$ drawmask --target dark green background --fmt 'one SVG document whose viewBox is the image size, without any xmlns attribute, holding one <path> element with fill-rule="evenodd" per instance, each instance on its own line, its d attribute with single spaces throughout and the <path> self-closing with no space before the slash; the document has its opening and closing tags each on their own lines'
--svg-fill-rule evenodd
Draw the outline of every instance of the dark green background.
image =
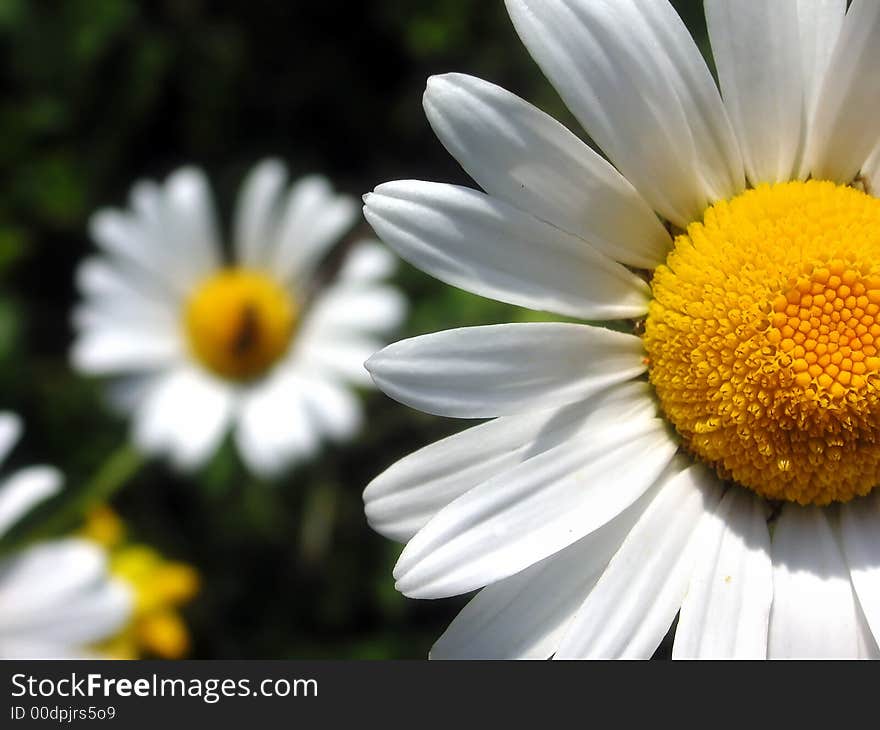
<svg viewBox="0 0 880 730">
<path fill-rule="evenodd" d="M 101 406 L 100 383 L 78 377 L 68 367 L 73 270 L 92 249 L 86 234 L 86 219 L 96 207 L 123 204 L 130 184 L 140 177 L 161 177 L 183 163 L 201 164 L 211 177 L 225 222 L 239 182 L 252 163 L 267 155 L 283 157 L 295 174 L 323 171 L 342 189 L 356 196 L 389 179 L 412 178 L 469 183 L 433 136 L 422 114 L 421 97 L 427 76 L 452 70 L 470 73 L 503 85 L 578 129 L 517 39 L 500 0 L 352 0 L 215 2 L 184 0 L 138 3 L 131 0 L 0 1 L 0 407 L 18 411 L 26 420 L 27 436 L 11 465 L 40 461 L 57 464 L 68 476 L 68 495 L 75 495 L 126 438 L 126 425 Z M 319 459 L 268 485 L 248 477 L 228 444 L 206 469 L 190 478 L 173 474 L 162 462 L 150 462 L 114 500 L 135 537 L 200 568 L 205 589 L 187 612 L 198 658 L 422 657 L 465 599 L 417 603 L 395 593 L 390 571 L 401 548 L 366 527 L 360 494 L 367 482 L 398 457 L 462 427 L 462 423 L 424 416 L 373 393 L 365 394 L 369 428 L 354 444 L 325 450 Z M 412 300 L 411 317 L 399 337 L 468 324 L 481 324 L 541 317 L 448 288 L 403 265 L 397 280 Z M 705 48 L 705 29 L 699 2 L 675 2 Z"/>
</svg>

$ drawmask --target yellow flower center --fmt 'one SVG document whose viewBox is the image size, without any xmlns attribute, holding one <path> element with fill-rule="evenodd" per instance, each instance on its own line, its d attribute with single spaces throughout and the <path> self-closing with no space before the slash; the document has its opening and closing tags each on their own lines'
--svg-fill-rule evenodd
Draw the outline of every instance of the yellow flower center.
<svg viewBox="0 0 880 730">
<path fill-rule="evenodd" d="M 185 328 L 191 349 L 197 359 L 209 370 L 225 378 L 236 380 L 247 380 L 263 374 L 284 355 L 289 346 L 297 318 L 297 307 L 290 294 L 265 274 L 256 271 L 238 268 L 228 268 L 220 271 L 203 282 L 194 292 L 186 303 L 184 315 Z"/>
<path fill-rule="evenodd" d="M 817 180 L 761 186 L 707 209 L 702 222 L 693 223 L 678 237 L 665 265 L 658 267 L 652 281 L 653 294 L 644 334 L 651 378 L 664 412 L 693 454 L 717 468 L 719 474 L 770 498 L 822 505 L 867 494 L 880 482 L 880 201 L 855 189 Z"/>
</svg>

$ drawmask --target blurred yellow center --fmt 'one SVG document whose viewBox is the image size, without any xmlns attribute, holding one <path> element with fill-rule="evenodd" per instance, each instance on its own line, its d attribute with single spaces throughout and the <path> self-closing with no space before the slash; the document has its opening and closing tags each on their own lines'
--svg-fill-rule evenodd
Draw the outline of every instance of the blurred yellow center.
<svg viewBox="0 0 880 730">
<path fill-rule="evenodd" d="M 103 546 L 109 552 L 111 573 L 129 586 L 133 599 L 132 614 L 128 624 L 116 635 L 102 642 L 96 649 L 105 655 L 122 659 L 136 659 L 145 655 L 169 659 L 181 658 L 188 653 L 190 645 L 189 631 L 178 609 L 193 599 L 199 590 L 200 579 L 196 570 L 187 564 L 167 560 L 148 546 L 127 543 L 125 524 L 113 510 L 106 506 L 98 506 L 88 512 L 81 534 Z"/>
<path fill-rule="evenodd" d="M 117 550 L 112 556 L 111 571 L 131 587 L 135 600 L 133 617 L 129 627 L 104 647 L 114 656 L 135 658 L 144 654 L 170 659 L 180 658 L 188 652 L 190 643 L 189 632 L 177 608 L 193 599 L 199 589 L 199 575 L 192 567 L 183 563 L 167 561 L 152 549 L 141 545 L 130 545 Z"/>
<path fill-rule="evenodd" d="M 827 182 L 811 181 L 761 186 L 707 209 L 702 222 L 693 223 L 678 237 L 665 265 L 656 269 L 644 340 L 649 360 L 649 374 L 665 414 L 681 434 L 687 448 L 727 477 L 769 498 L 822 505 L 867 494 L 880 482 L 880 201 L 854 189 Z"/>
<path fill-rule="evenodd" d="M 220 271 L 202 283 L 193 293 L 186 304 L 184 316 L 186 333 L 193 353 L 205 367 L 216 374 L 229 379 L 246 380 L 261 375 L 280 359 L 288 349 L 297 318 L 297 308 L 290 294 L 265 274 L 248 269 L 230 268 Z"/>
</svg>

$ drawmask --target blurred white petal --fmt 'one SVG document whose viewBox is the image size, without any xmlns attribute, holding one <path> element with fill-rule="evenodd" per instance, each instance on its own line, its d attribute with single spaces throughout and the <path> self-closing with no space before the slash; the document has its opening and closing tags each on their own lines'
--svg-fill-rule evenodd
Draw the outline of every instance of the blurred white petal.
<svg viewBox="0 0 880 730">
<path fill-rule="evenodd" d="M 269 245 L 275 230 L 275 217 L 287 179 L 287 169 L 281 161 L 274 159 L 269 159 L 261 162 L 252 169 L 243 183 L 233 218 L 234 222 L 233 238 L 237 262 L 245 266 L 257 268 L 265 267 L 271 252 Z"/>
<path fill-rule="evenodd" d="M 47 466 L 30 466 L 17 471 L 0 484 L 0 537 L 33 507 L 57 493 L 62 488 L 63 476 L 57 469 Z"/>
<path fill-rule="evenodd" d="M 190 366 L 181 366 L 161 378 L 144 398 L 134 416 L 133 439 L 138 447 L 149 453 L 167 453 L 180 469 L 193 469 L 203 464 L 217 448 L 232 419 L 235 400 L 233 388 Z"/>
</svg>

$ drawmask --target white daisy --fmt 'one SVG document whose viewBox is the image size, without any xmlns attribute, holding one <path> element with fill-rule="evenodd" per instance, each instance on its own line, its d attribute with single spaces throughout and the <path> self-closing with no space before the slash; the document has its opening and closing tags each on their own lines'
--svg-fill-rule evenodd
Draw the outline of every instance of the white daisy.
<svg viewBox="0 0 880 730">
<path fill-rule="evenodd" d="M 132 610 L 132 594 L 123 583 L 109 576 L 106 552 L 90 541 L 79 539 L 62 539 L 42 542 L 0 557 L 0 658 L 57 658 L 83 656 L 93 653 L 86 646 L 111 636 L 127 622 Z M 34 466 L 17 471 L 0 484 L 0 537 L 35 504 L 53 495 L 60 489 L 62 478 L 56 469 L 44 466 Z M 0 413 L 0 461 L 4 460 L 21 433 L 20 419 L 9 413 Z"/>
<path fill-rule="evenodd" d="M 85 524 L 80 534 L 101 546 L 109 555 L 111 573 L 128 587 L 133 597 L 133 607 L 127 623 L 121 630 L 95 647 L 103 657 L 123 659 L 152 658 L 171 659 L 183 658 L 190 652 L 191 644 L 190 632 L 180 609 L 194 599 L 199 590 L 200 578 L 194 567 L 183 562 L 168 560 L 155 549 L 147 545 L 131 541 L 128 537 L 125 523 L 105 504 L 91 509 L 86 516 Z"/>
<path fill-rule="evenodd" d="M 367 517 L 378 532 L 407 543 L 394 572 L 399 590 L 411 597 L 439 598 L 481 589 L 434 646 L 434 657 L 650 657 L 679 614 L 673 654 L 678 657 L 875 657 L 880 629 L 880 488 L 880 393 L 880 199 L 880 154 L 870 155 L 880 140 L 880 2 L 833 0 L 706 0 L 706 12 L 721 92 L 684 25 L 667 0 L 506 0 L 508 11 L 526 47 L 611 164 L 538 109 L 492 84 L 459 74 L 434 77 L 428 83 L 424 108 L 441 141 L 486 192 L 427 182 L 389 182 L 366 197 L 366 217 L 383 239 L 404 258 L 449 284 L 514 304 L 591 321 L 623 319 L 622 332 L 586 324 L 513 324 L 439 332 L 392 345 L 367 362 L 376 382 L 390 397 L 432 414 L 493 419 L 414 453 L 378 476 L 365 491 Z"/>
<path fill-rule="evenodd" d="M 73 365 L 85 374 L 126 376 L 113 391 L 114 398 L 132 413 L 134 442 L 145 452 L 166 452 L 180 468 L 196 467 L 208 459 L 231 427 L 242 458 L 255 473 L 270 476 L 316 452 L 321 436 L 341 440 L 351 437 L 361 425 L 361 406 L 349 384 L 370 385 L 362 361 L 383 343 L 376 336 L 400 323 L 406 305 L 398 291 L 380 282 L 393 270 L 393 257 L 376 242 L 358 241 L 341 263 L 327 265 L 328 251 L 357 220 L 354 200 L 334 194 L 326 178 L 305 177 L 287 189 L 287 172 L 281 163 L 271 159 L 256 166 L 245 182 L 235 211 L 232 262 L 226 263 L 218 240 L 217 223 L 208 184 L 201 170 L 180 168 L 162 184 L 139 182 L 132 188 L 129 211 L 101 210 L 92 218 L 91 233 L 104 255 L 83 262 L 76 279 L 86 301 L 73 316 L 77 335 L 72 354 Z"/>
</svg>

